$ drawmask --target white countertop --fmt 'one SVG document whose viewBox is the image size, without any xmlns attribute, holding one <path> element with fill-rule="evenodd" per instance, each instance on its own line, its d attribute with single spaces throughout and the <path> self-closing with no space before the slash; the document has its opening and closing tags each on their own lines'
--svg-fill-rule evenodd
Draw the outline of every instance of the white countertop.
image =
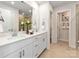
<svg viewBox="0 0 79 59">
<path fill-rule="evenodd" d="M 18 35 L 13 37 L 10 35 L 12 34 L 8 35 L 4 35 L 0 36 L 0 46 L 3 46 L 8 44 L 13 43 L 17 41 L 23 40 L 28 38 L 41 34 L 46 32 L 38 32 L 31 35 L 29 35 L 22 33 L 18 32 Z"/>
</svg>

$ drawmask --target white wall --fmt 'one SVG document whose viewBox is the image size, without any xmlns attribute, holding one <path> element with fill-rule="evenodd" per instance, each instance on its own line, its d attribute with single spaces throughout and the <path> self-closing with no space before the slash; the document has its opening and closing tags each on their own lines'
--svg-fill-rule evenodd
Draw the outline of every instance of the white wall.
<svg viewBox="0 0 79 59">
<path fill-rule="evenodd" d="M 19 15 L 18 10 L 8 6 L 0 3 L 0 10 L 4 20 L 3 25 L 3 31 L 6 32 L 10 29 L 18 30 L 18 23 Z"/>
<path fill-rule="evenodd" d="M 52 24 L 53 29 L 52 30 L 52 36 L 53 40 L 52 38 L 52 43 L 57 43 L 57 22 L 56 17 L 56 13 L 55 9 L 54 9 L 52 17 L 53 17 Z"/>
<path fill-rule="evenodd" d="M 55 23 L 54 28 L 54 35 L 53 33 L 54 37 L 54 41 L 57 42 L 57 17 L 56 17 L 58 12 L 69 11 L 70 11 L 70 15 L 69 26 L 69 47 L 74 48 L 76 48 L 76 22 L 75 9 L 75 4 L 66 4 L 68 5 L 63 5 L 54 9 L 54 15 L 53 16 L 55 20 L 53 21 L 55 21 L 54 25 Z"/>
<path fill-rule="evenodd" d="M 36 3 L 36 7 L 32 9 L 32 27 L 34 31 L 34 32 L 38 32 L 39 31 L 39 27 L 40 21 L 39 14 L 40 12 L 39 11 L 39 7 Z"/>
<path fill-rule="evenodd" d="M 48 2 L 45 3 L 41 5 L 40 6 L 40 31 L 47 31 L 47 37 L 48 35 L 47 39 L 49 40 L 47 42 L 48 46 L 47 47 L 49 50 L 50 46 L 50 10 L 52 12 L 53 11 L 52 8 Z M 43 24 L 41 23 L 45 22 L 44 28 L 45 27 L 43 30 Z"/>
<path fill-rule="evenodd" d="M 49 10 L 48 3 L 44 3 L 46 4 L 40 5 L 40 31 L 47 31 L 48 32 L 47 35 L 48 36 L 47 39 L 48 48 L 50 48 L 50 35 L 49 31 L 50 30 L 49 21 L 47 20 L 50 20 L 49 15 L 50 17 Z M 43 25 L 42 24 L 43 20 L 45 22 L 45 26 L 44 24 L 45 29 L 42 28 Z M 49 29 L 48 28 L 49 26 Z"/>
</svg>

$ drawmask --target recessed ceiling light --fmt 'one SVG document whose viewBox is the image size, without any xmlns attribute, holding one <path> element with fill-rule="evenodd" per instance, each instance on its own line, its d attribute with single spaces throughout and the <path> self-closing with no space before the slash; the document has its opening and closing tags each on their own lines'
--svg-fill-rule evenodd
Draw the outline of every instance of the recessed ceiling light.
<svg viewBox="0 0 79 59">
<path fill-rule="evenodd" d="M 15 2 L 12 1 L 11 3 L 13 6 Z"/>
</svg>

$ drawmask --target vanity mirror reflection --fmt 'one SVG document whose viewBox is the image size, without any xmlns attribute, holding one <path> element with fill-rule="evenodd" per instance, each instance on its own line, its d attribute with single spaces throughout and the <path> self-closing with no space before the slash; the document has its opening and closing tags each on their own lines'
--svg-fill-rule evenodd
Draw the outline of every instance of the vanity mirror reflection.
<svg viewBox="0 0 79 59">
<path fill-rule="evenodd" d="M 23 31 L 27 31 L 27 33 L 29 32 L 27 30 L 33 29 L 32 28 L 32 7 L 23 1 L 0 1 L 0 11 L 2 16 L 4 20 L 5 21 L 1 23 L 4 23 L 1 25 L 3 28 L 3 32 L 17 31 Z M 1 29 L 1 31 L 2 31 L 2 30 Z"/>
<path fill-rule="evenodd" d="M 26 13 L 20 11 L 19 14 L 20 14 L 19 19 L 19 31 L 26 31 L 28 34 L 28 30 L 32 29 L 32 20 L 31 22 L 32 18 L 31 15 L 29 15 Z M 31 10 L 29 10 L 29 13 L 31 13 Z"/>
</svg>

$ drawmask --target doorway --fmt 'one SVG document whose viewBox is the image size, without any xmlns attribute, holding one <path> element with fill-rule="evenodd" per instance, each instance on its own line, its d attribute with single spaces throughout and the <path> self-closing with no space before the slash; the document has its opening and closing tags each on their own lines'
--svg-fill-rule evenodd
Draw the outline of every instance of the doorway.
<svg viewBox="0 0 79 59">
<path fill-rule="evenodd" d="M 63 11 L 65 12 L 61 12 L 57 13 L 57 42 L 61 42 L 60 41 L 67 43 L 69 46 L 69 11 Z"/>
</svg>

